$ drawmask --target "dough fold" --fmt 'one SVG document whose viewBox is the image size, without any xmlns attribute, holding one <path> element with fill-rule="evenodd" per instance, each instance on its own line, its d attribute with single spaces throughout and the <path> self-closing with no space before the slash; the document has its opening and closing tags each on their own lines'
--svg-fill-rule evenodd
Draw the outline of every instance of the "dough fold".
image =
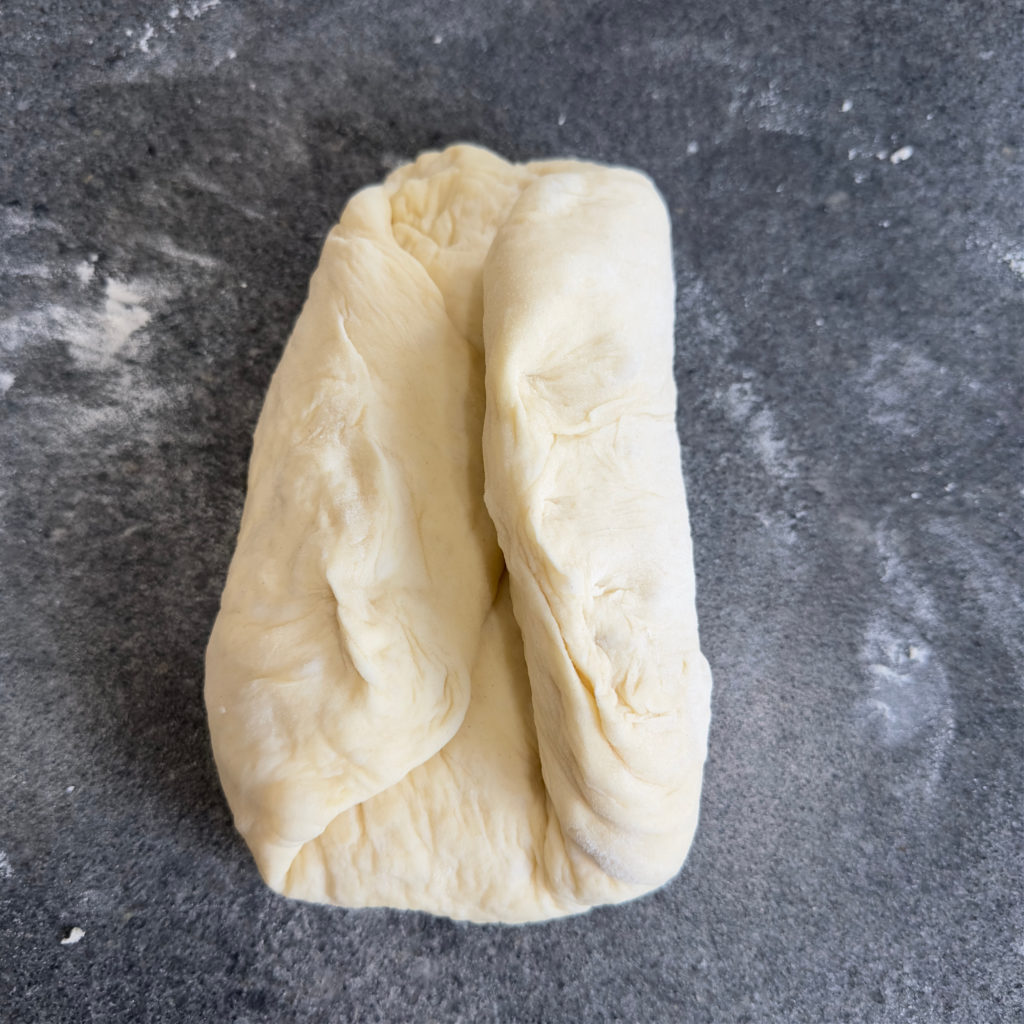
<svg viewBox="0 0 1024 1024">
<path fill-rule="evenodd" d="M 556 917 L 639 896 L 674 876 L 687 854 L 696 824 L 709 718 L 710 673 L 698 645 L 692 557 L 675 419 L 671 245 L 667 213 L 650 181 L 636 172 L 568 161 L 513 165 L 475 146 L 424 155 L 353 198 L 326 243 L 302 313 L 275 372 L 256 431 L 240 533 L 207 654 L 206 698 L 215 757 L 229 805 L 267 883 L 291 897 L 350 906 L 389 905 L 477 921 L 518 922 Z"/>
</svg>

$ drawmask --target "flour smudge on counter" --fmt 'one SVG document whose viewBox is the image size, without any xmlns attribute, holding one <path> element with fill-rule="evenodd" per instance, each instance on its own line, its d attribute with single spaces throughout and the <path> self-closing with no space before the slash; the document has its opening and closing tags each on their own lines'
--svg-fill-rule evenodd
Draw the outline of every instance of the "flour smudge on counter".
<svg viewBox="0 0 1024 1024">
<path fill-rule="evenodd" d="M 964 247 L 966 251 L 979 254 L 983 259 L 978 266 L 986 266 L 989 273 L 1004 280 L 1008 271 L 1017 281 L 1024 282 L 1024 242 L 1007 233 L 1005 224 L 997 222 L 982 215 L 973 226 L 973 230 L 964 241 Z"/>
<path fill-rule="evenodd" d="M 221 265 L 220 261 L 212 257 L 182 248 L 167 235 L 153 235 L 137 239 L 138 243 L 164 255 L 176 261 L 194 264 L 195 266 L 207 269 L 215 269 Z"/>
<path fill-rule="evenodd" d="M 134 434 L 148 435 L 156 426 L 156 414 L 177 400 L 184 385 L 170 384 L 150 366 L 154 318 L 168 309 L 185 288 L 201 285 L 221 263 L 212 257 L 182 248 L 169 236 L 153 234 L 130 240 L 140 255 L 147 250 L 155 256 L 157 266 L 142 273 L 125 272 L 117 252 L 101 255 L 87 249 L 50 218 L 10 208 L 0 212 L 0 280 L 10 285 L 6 315 L 0 317 L 0 396 L 32 403 L 50 424 L 45 442 L 56 451 L 75 446 L 82 434 L 98 429 L 131 427 Z M 30 277 L 23 273 L 27 251 L 52 253 L 38 273 Z M 61 373 L 70 374 L 69 381 L 78 381 L 71 390 L 60 384 Z"/>
<path fill-rule="evenodd" d="M 1018 250 L 1005 253 L 1002 257 L 1002 262 L 1007 265 L 1015 275 L 1024 280 L 1024 248 Z"/>
<path fill-rule="evenodd" d="M 138 334 L 151 320 L 152 314 L 145 304 L 155 305 L 170 296 L 167 289 L 143 278 L 126 281 L 111 277 L 105 280 L 103 298 L 98 306 L 88 299 L 75 305 L 57 303 L 11 315 L 0 322 L 0 349 L 13 354 L 34 342 L 51 339 L 65 343 L 74 362 L 85 369 L 112 370 L 117 362 L 137 354 Z"/>
<path fill-rule="evenodd" d="M 861 703 L 859 716 L 884 748 L 917 751 L 914 765 L 899 787 L 906 797 L 916 792 L 928 799 L 934 797 L 956 726 L 949 675 L 935 652 L 930 638 L 944 631 L 930 592 L 916 580 L 893 536 L 880 529 L 874 539 L 882 563 L 880 603 L 865 625 L 860 652 L 861 665 L 870 690 Z"/>
<path fill-rule="evenodd" d="M 798 464 L 789 452 L 786 442 L 779 437 L 778 427 L 774 414 L 758 397 L 749 381 L 741 381 L 731 385 L 725 393 L 724 402 L 727 413 L 734 422 L 745 426 L 749 433 L 749 442 L 766 472 L 773 480 L 786 481 L 795 479 L 799 474 Z"/>
<path fill-rule="evenodd" d="M 963 385 L 956 374 L 950 374 L 947 366 L 920 352 L 908 351 L 895 339 L 881 338 L 878 348 L 858 375 L 860 384 L 867 399 L 866 415 L 869 422 L 891 435 L 915 436 L 926 420 L 927 409 L 923 409 L 920 396 L 924 394 L 934 395 L 937 401 L 953 401 L 956 390 Z"/>
<path fill-rule="evenodd" d="M 755 370 L 741 365 L 738 339 L 730 320 L 699 276 L 677 255 L 679 321 L 691 324 L 695 347 L 690 351 L 702 368 L 701 398 L 732 425 L 726 458 L 735 458 L 742 450 L 744 462 L 752 462 L 760 479 L 758 490 L 736 496 L 745 516 L 759 524 L 750 537 L 761 558 L 783 559 L 788 575 L 804 571 L 793 550 L 800 539 L 800 523 L 809 514 L 805 503 L 798 497 L 798 485 L 808 472 L 805 462 L 792 452 L 779 417 L 764 398 L 764 387 Z"/>
<path fill-rule="evenodd" d="M 105 296 L 102 308 L 97 315 L 80 320 L 81 331 L 69 335 L 68 340 L 74 354 L 83 364 L 109 368 L 113 360 L 132 355 L 128 342 L 151 320 L 152 315 L 143 303 L 151 296 L 160 297 L 159 290 L 140 280 L 125 283 L 109 277 L 105 283 Z"/>
<path fill-rule="evenodd" d="M 1014 566 L 1001 560 L 981 542 L 945 520 L 935 517 L 927 526 L 928 531 L 942 540 L 945 552 L 958 568 L 965 587 L 980 608 L 990 642 L 1002 647 L 1007 653 L 1017 673 L 1024 675 L 1024 633 L 1021 628 L 1024 617 L 1024 586 Z"/>
<path fill-rule="evenodd" d="M 187 3 L 170 5 L 162 15 L 154 9 L 143 16 L 126 21 L 95 42 L 105 55 L 102 78 L 106 85 L 111 80 L 132 83 L 175 77 L 191 66 L 193 60 L 201 61 L 208 69 L 237 59 L 239 47 L 253 31 L 239 7 L 222 7 L 222 0 L 192 0 Z"/>
</svg>

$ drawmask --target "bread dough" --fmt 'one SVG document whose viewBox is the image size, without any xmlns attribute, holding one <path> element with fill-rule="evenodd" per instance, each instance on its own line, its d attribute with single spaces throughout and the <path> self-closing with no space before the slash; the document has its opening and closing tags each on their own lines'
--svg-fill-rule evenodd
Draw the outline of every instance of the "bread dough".
<svg viewBox="0 0 1024 1024">
<path fill-rule="evenodd" d="M 685 858 L 696 825 L 709 715 L 710 673 L 698 645 L 690 539 L 675 423 L 671 246 L 665 207 L 648 179 L 632 171 L 567 161 L 513 165 L 476 146 L 424 155 L 353 198 L 327 240 L 309 295 L 271 384 L 256 432 L 240 534 L 207 654 L 206 698 L 216 762 L 236 822 L 269 885 L 294 898 L 345 905 L 411 908 L 473 921 L 520 922 L 554 917 L 636 897 L 672 878 Z"/>
</svg>

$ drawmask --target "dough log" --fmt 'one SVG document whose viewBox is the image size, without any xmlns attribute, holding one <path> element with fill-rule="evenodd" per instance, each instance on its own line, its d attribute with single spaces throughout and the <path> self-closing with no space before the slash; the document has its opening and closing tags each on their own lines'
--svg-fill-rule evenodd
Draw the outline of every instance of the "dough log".
<svg viewBox="0 0 1024 1024">
<path fill-rule="evenodd" d="M 650 180 L 635 172 L 569 161 L 513 165 L 475 146 L 424 155 L 353 198 L 326 242 L 304 309 L 274 374 L 256 432 L 240 533 L 207 654 L 206 699 L 216 763 L 235 820 L 269 885 L 291 897 L 350 906 L 392 906 L 476 921 L 524 922 L 560 916 L 640 896 L 673 877 L 686 857 L 696 825 L 709 718 L 710 672 L 698 644 L 692 555 L 675 420 L 676 395 L 672 371 L 674 288 L 668 215 Z"/>
</svg>

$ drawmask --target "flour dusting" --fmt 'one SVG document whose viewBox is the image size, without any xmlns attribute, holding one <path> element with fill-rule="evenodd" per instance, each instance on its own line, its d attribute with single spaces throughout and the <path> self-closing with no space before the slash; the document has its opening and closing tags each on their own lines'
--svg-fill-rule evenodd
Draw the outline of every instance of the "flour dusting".
<svg viewBox="0 0 1024 1024">
<path fill-rule="evenodd" d="M 12 276 L 36 278 L 42 280 L 48 279 L 52 276 L 50 267 L 44 264 L 33 263 L 18 265 L 15 264 L 10 266 L 6 272 Z"/>
<path fill-rule="evenodd" d="M 8 856 L 5 851 L 0 850 L 0 879 L 9 879 L 13 877 L 13 870 Z"/>
<path fill-rule="evenodd" d="M 171 253 L 159 238 L 156 247 L 167 258 L 170 274 L 157 278 L 100 272 L 96 252 L 56 257 L 47 263 L 46 290 L 25 283 L 15 290 L 0 323 L 0 396 L 6 395 L 17 382 L 23 385 L 23 399 L 32 402 L 41 420 L 48 423 L 47 442 L 60 449 L 91 431 L 130 428 L 137 438 L 157 428 L 152 414 L 174 397 L 177 390 L 147 368 L 145 354 L 153 319 L 185 282 L 207 267 L 198 254 Z M 68 238 L 60 226 L 46 219 L 8 209 L 0 212 L 0 283 L 26 279 L 17 272 L 21 246 L 51 250 L 53 237 Z M 67 372 L 89 373 L 88 400 L 71 401 L 62 387 L 40 387 L 39 379 L 50 379 L 50 363 L 65 361 Z"/>
<path fill-rule="evenodd" d="M 85 369 L 111 369 L 116 362 L 135 354 L 139 333 L 151 320 L 152 314 L 145 304 L 160 301 L 167 296 L 164 288 L 143 279 L 124 281 L 109 277 L 105 282 L 102 305 L 97 308 L 94 304 L 72 305 L 56 303 L 8 317 L 0 323 L 0 348 L 10 352 L 20 351 L 26 344 L 52 339 L 64 342 L 72 358 Z"/>
<path fill-rule="evenodd" d="M 964 239 L 964 248 L 969 252 L 976 252 L 989 258 L 992 268 L 998 268 L 998 275 L 1006 286 L 1006 269 L 1016 278 L 1024 280 L 1024 244 L 1019 239 L 1006 234 L 1006 225 L 991 219 L 982 219 L 974 227 L 974 231 Z"/>
<path fill-rule="evenodd" d="M 920 751 L 920 767 L 908 784 L 921 789 L 924 796 L 934 796 L 955 730 L 955 719 L 949 675 L 935 652 L 930 637 L 943 633 L 942 624 L 930 593 L 915 578 L 892 538 L 880 530 L 874 539 L 883 565 L 878 609 L 868 620 L 862 637 L 860 660 L 868 685 L 868 695 L 862 700 L 862 713 L 874 728 L 882 745 L 888 748 L 917 747 Z"/>
<path fill-rule="evenodd" d="M 1001 261 L 1008 266 L 1011 271 L 1020 278 L 1024 279 L 1024 250 L 1018 250 L 1009 252 L 1003 255 Z"/>
<path fill-rule="evenodd" d="M 683 62 L 704 66 L 723 72 L 748 73 L 756 58 L 757 50 L 753 47 L 742 47 L 734 42 L 695 34 L 685 34 L 677 36 L 655 37 L 638 44 L 630 41 L 622 42 L 619 52 L 657 67 L 662 66 L 673 67 Z"/>
<path fill-rule="evenodd" d="M 772 478 L 780 480 L 791 480 L 799 475 L 799 468 L 796 460 L 790 455 L 786 443 L 778 435 L 778 426 L 773 413 L 759 401 L 748 381 L 733 383 L 724 394 L 725 408 L 730 418 L 747 429 L 749 442 L 764 468 Z"/>
<path fill-rule="evenodd" d="M 1008 564 L 982 545 L 967 531 L 957 528 L 948 522 L 936 519 L 929 524 L 928 531 L 942 539 L 945 549 L 959 569 L 963 583 L 978 604 L 986 621 L 991 640 L 1005 649 L 1014 663 L 1017 673 L 1024 679 L 1024 583 L 1016 566 Z"/>
<path fill-rule="evenodd" d="M 38 219 L 13 207 L 7 207 L 3 209 L 2 220 L 0 220 L 0 233 L 6 239 L 20 237 L 34 232 L 42 227 L 49 228 L 56 226 L 42 218 Z"/>
<path fill-rule="evenodd" d="M 187 4 L 170 6 L 164 15 L 152 9 L 147 14 L 148 20 L 138 20 L 114 31 L 124 39 L 107 39 L 118 57 L 116 78 L 130 82 L 144 80 L 153 76 L 173 77 L 179 73 L 190 56 L 210 67 L 216 67 L 224 60 L 223 45 L 226 38 L 233 38 L 237 33 L 237 23 L 223 22 L 216 38 L 199 38 L 193 30 L 199 20 L 221 5 L 221 0 L 194 0 Z M 233 59 L 234 51 L 229 49 L 227 59 Z M 128 40 L 126 53 L 123 40 Z M 109 76 L 110 70 L 105 68 L 105 75 Z M 202 50 L 202 59 L 197 52 Z"/>
<path fill-rule="evenodd" d="M 862 659 L 872 684 L 872 696 L 868 698 L 867 705 L 879 718 L 883 742 L 890 746 L 898 746 L 914 738 L 935 714 L 941 712 L 944 697 L 948 695 L 948 681 L 941 666 L 933 661 L 931 646 L 912 630 L 897 628 L 885 614 L 873 616 L 866 628 L 862 648 Z"/>
<path fill-rule="evenodd" d="M 140 237 L 139 242 L 174 260 L 190 263 L 205 269 L 215 269 L 221 265 L 220 261 L 212 257 L 185 249 L 179 246 L 167 235 L 154 235 Z"/>
<path fill-rule="evenodd" d="M 758 127 L 765 131 L 790 135 L 798 137 L 808 137 L 813 135 L 815 116 L 808 109 L 784 95 L 776 82 L 772 80 L 766 90 L 761 91 L 756 97 L 752 105 L 756 116 Z"/>
<path fill-rule="evenodd" d="M 101 343 L 96 347 L 83 349 L 99 356 L 101 362 L 108 362 L 123 352 L 130 338 L 150 321 L 151 313 L 143 306 L 146 296 L 137 284 L 126 284 L 111 278 L 106 281 L 104 308 L 99 331 L 92 336 Z"/>
<path fill-rule="evenodd" d="M 264 220 L 266 214 L 239 201 L 233 192 L 214 180 L 208 178 L 189 168 L 184 168 L 180 173 L 180 179 L 199 190 L 216 196 L 226 205 L 252 220 Z M 396 159 L 395 167 L 407 158 L 399 155 Z"/>
<path fill-rule="evenodd" d="M 194 0 L 184 7 L 184 14 L 187 19 L 194 20 L 200 17 L 207 12 L 220 6 L 221 0 Z"/>
<path fill-rule="evenodd" d="M 859 377 L 868 398 L 867 418 L 873 424 L 896 434 L 913 434 L 918 428 L 917 418 L 918 396 L 923 393 L 943 394 L 949 386 L 946 367 L 919 352 L 907 351 L 896 342 L 887 342 L 884 350 L 875 352 Z"/>
</svg>

